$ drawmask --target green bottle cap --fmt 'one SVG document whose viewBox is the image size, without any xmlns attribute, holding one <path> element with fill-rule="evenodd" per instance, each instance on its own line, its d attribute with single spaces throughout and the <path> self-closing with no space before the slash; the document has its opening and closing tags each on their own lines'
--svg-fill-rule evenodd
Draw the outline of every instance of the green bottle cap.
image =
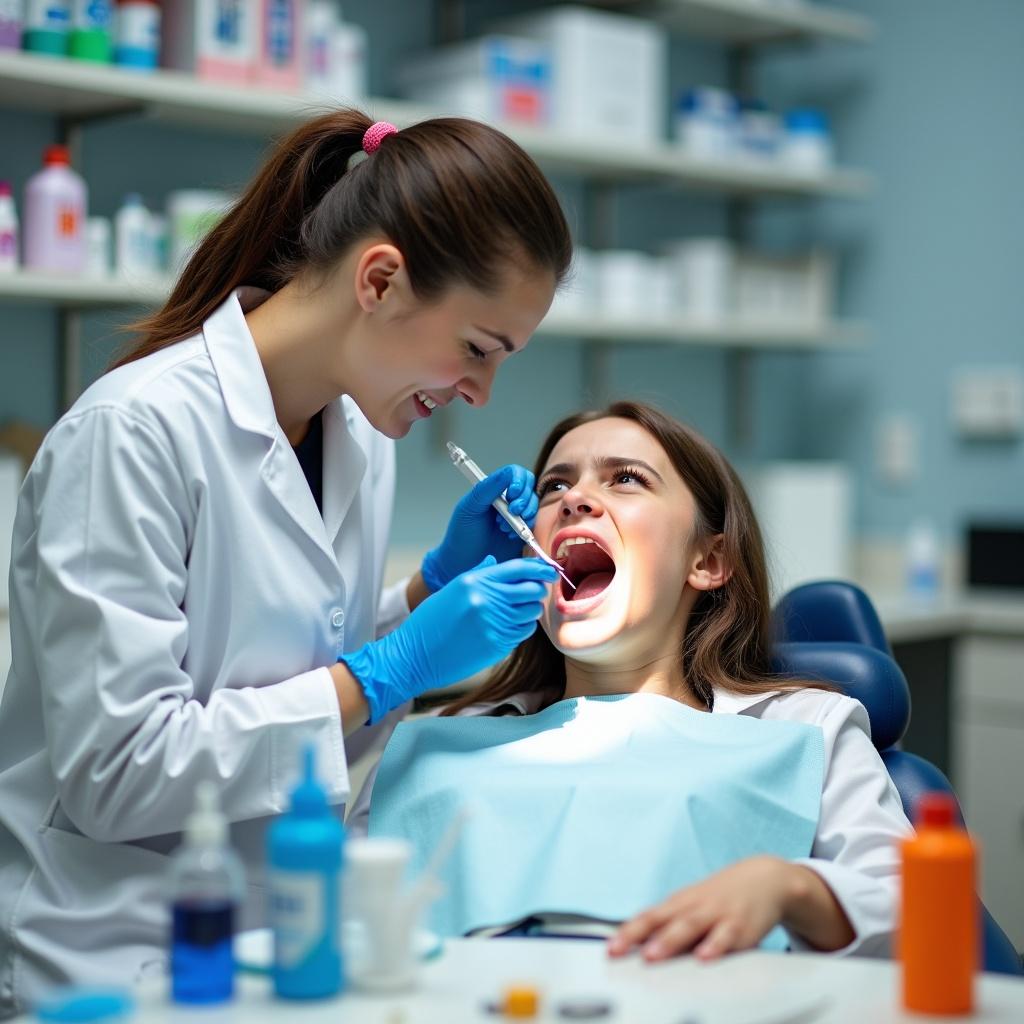
<svg viewBox="0 0 1024 1024">
<path fill-rule="evenodd" d="M 73 29 L 70 38 L 69 54 L 73 58 L 95 62 L 108 63 L 112 62 L 112 47 L 109 33 L 99 29 Z"/>
<path fill-rule="evenodd" d="M 66 56 L 68 51 L 68 34 L 64 32 L 42 29 L 26 29 L 23 34 L 22 44 L 24 51 L 59 56 Z"/>
</svg>

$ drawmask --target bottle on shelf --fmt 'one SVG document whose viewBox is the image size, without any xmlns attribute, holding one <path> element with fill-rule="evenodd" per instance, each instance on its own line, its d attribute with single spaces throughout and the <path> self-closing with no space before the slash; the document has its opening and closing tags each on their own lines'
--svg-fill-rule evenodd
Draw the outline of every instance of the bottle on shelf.
<svg viewBox="0 0 1024 1024">
<path fill-rule="evenodd" d="M 119 0 L 116 13 L 115 48 L 114 59 L 119 66 L 142 71 L 154 70 L 159 65 L 161 34 L 161 8 L 155 0 Z"/>
<path fill-rule="evenodd" d="M 340 942 L 340 876 L 344 831 L 341 820 L 327 802 L 325 791 L 315 779 L 314 747 L 305 748 L 303 778 L 292 792 L 290 809 L 272 824 L 268 833 L 268 856 L 271 922 L 274 938 L 273 984 L 277 997 L 297 999 L 320 998 L 336 994 L 344 986 Z"/>
<path fill-rule="evenodd" d="M 86 225 L 87 245 L 86 276 L 96 279 L 107 279 L 112 273 L 111 257 L 111 223 L 109 219 L 104 217 L 88 217 Z"/>
<path fill-rule="evenodd" d="M 197 785 L 195 810 L 186 821 L 184 842 L 172 856 L 171 871 L 172 932 L 171 951 L 172 1000 L 179 1003 L 207 1004 L 228 1001 L 234 993 L 234 966 L 233 939 L 237 908 L 244 896 L 245 878 L 242 863 L 228 843 L 228 826 L 224 815 L 219 811 L 216 784 L 208 781 Z"/>
<path fill-rule="evenodd" d="M 150 214 L 138 193 L 128 193 L 114 217 L 115 267 L 118 276 L 130 279 L 135 279 L 151 276 L 156 270 L 153 249 L 153 232 Z"/>
<path fill-rule="evenodd" d="M 69 34 L 71 22 L 71 0 L 27 0 L 22 41 L 23 49 L 30 52 L 62 57 L 67 55 Z"/>
<path fill-rule="evenodd" d="M 73 0 L 71 28 L 69 40 L 69 55 L 73 58 L 99 63 L 110 63 L 113 55 L 112 37 L 113 29 L 113 0 Z"/>
<path fill-rule="evenodd" d="M 0 0 L 0 50 L 20 49 L 22 44 L 24 5 L 23 0 Z"/>
<path fill-rule="evenodd" d="M 979 956 L 979 905 L 976 893 L 976 847 L 970 835 L 959 825 L 954 798 L 945 792 L 926 793 L 918 803 L 917 833 L 901 844 L 902 876 L 901 915 L 898 944 L 902 970 L 902 1004 L 908 1011 L 933 1014 L 966 1014 L 973 1011 L 973 991 Z"/>
<path fill-rule="evenodd" d="M 8 273 L 16 271 L 18 267 L 18 220 L 11 186 L 9 182 L 0 181 L 0 273 Z"/>
<path fill-rule="evenodd" d="M 54 145 L 44 150 L 44 168 L 29 179 L 26 185 L 23 209 L 23 242 L 24 264 L 27 269 L 78 274 L 84 271 L 86 260 L 85 224 L 87 213 L 87 189 L 84 180 L 71 168 L 69 151 L 66 146 Z"/>
</svg>

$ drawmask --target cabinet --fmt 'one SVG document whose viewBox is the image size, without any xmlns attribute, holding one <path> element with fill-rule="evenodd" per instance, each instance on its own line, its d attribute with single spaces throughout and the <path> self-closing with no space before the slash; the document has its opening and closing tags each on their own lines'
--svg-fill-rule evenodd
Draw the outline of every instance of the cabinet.
<svg viewBox="0 0 1024 1024">
<path fill-rule="evenodd" d="M 990 636 L 978 634 L 960 637 L 954 649 L 954 711 L 952 735 L 954 775 L 968 826 L 981 842 L 981 890 L 986 905 L 1018 949 L 1024 948 L 1024 747 L 1024 636 Z"/>
<path fill-rule="evenodd" d="M 56 115 L 62 136 L 73 145 L 81 130 L 99 120 L 141 117 L 231 134 L 266 136 L 287 129 L 310 114 L 310 98 L 257 88 L 205 83 L 183 73 L 162 70 L 150 75 L 131 74 L 112 67 L 0 51 L 0 107 Z M 866 172 L 841 167 L 813 177 L 769 168 L 695 160 L 667 143 L 647 147 L 617 146 L 607 138 L 565 143 L 555 132 L 502 124 L 547 170 L 569 174 L 600 186 L 651 184 L 731 197 L 743 202 L 753 198 L 832 197 L 855 199 L 868 195 L 873 182 Z M 818 324 L 738 321 L 709 325 L 680 319 L 644 320 L 562 316 L 552 313 L 537 333 L 544 339 L 572 338 L 592 342 L 595 353 L 605 343 L 647 342 L 724 347 L 745 352 L 768 349 L 833 349 L 861 343 L 866 333 L 862 323 L 829 321 Z M 874 30 L 869 20 L 817 3 L 773 4 L 736 0 L 659 0 L 653 12 L 671 27 L 736 47 L 736 54 L 749 55 L 751 46 L 781 41 L 826 39 L 863 40 Z M 163 278 L 139 287 L 114 280 L 96 282 L 19 274 L 0 279 L 0 306 L 16 302 L 61 309 L 64 404 L 74 399 L 77 386 L 77 315 L 80 310 L 160 303 L 171 283 Z M 386 98 L 369 97 L 364 105 L 373 116 L 402 125 L 439 113 Z M 609 4 L 629 12 L 630 3 Z"/>
</svg>

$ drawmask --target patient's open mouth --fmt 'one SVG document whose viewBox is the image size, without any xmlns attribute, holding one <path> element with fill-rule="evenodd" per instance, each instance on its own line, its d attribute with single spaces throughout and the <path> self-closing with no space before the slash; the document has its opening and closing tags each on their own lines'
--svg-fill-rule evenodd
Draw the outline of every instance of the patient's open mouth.
<svg viewBox="0 0 1024 1024">
<path fill-rule="evenodd" d="M 563 567 L 575 587 L 575 592 L 563 581 L 560 586 L 563 599 L 570 602 L 593 598 L 607 588 L 616 573 L 615 564 L 610 555 L 591 538 L 578 536 L 563 539 L 555 553 L 555 558 Z"/>
</svg>

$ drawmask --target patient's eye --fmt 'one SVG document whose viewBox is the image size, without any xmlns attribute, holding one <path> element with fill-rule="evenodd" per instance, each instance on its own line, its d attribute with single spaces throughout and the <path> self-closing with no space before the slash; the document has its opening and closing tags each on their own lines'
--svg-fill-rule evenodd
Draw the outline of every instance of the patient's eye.
<svg viewBox="0 0 1024 1024">
<path fill-rule="evenodd" d="M 645 487 L 650 486 L 650 479 L 645 473 L 634 467 L 627 467 L 616 471 L 613 477 L 613 482 L 617 484 L 638 484 Z"/>
<path fill-rule="evenodd" d="M 538 484 L 536 489 L 538 497 L 542 498 L 559 488 L 568 488 L 569 484 L 566 480 L 556 477 L 543 478 Z"/>
</svg>

